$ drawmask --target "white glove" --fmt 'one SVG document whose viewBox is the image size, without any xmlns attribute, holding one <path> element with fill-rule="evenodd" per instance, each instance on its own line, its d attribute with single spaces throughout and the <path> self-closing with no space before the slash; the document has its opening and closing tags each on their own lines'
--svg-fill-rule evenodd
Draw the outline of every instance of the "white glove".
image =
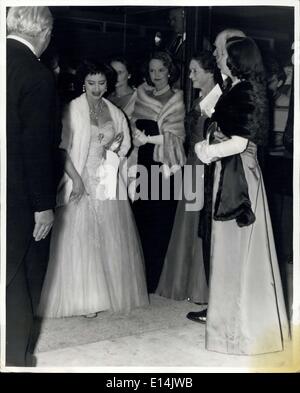
<svg viewBox="0 0 300 393">
<path fill-rule="evenodd" d="M 210 155 L 208 155 L 208 151 L 207 153 L 209 147 L 208 142 L 204 140 L 205 141 L 203 141 L 196 143 L 194 149 L 197 156 L 202 162 L 206 164 L 210 164 L 212 161 Z"/>
<path fill-rule="evenodd" d="M 200 160 L 206 164 L 208 164 L 221 158 L 241 153 L 246 149 L 248 143 L 248 139 L 242 137 L 236 136 L 232 136 L 232 138 L 223 142 L 217 143 L 218 144 L 209 145 L 207 141 L 199 142 L 195 144 L 195 152 L 197 156 Z"/>
</svg>

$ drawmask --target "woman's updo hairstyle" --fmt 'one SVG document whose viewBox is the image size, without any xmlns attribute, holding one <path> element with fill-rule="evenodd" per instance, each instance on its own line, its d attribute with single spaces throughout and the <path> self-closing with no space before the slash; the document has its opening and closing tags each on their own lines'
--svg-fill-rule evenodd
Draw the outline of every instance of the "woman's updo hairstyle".
<svg viewBox="0 0 300 393">
<path fill-rule="evenodd" d="M 151 80 L 149 72 L 149 64 L 151 60 L 160 60 L 163 64 L 168 70 L 169 76 L 169 83 L 171 87 L 178 79 L 180 74 L 178 68 L 174 63 L 172 57 L 166 52 L 160 51 L 153 54 L 152 54 L 149 60 L 145 66 L 144 65 L 146 83 L 153 87 L 154 85 Z"/>
<path fill-rule="evenodd" d="M 220 84 L 221 86 L 222 84 L 222 77 L 219 69 L 217 66 L 215 56 L 214 56 L 212 51 L 208 50 L 204 50 L 200 52 L 195 54 L 191 57 L 191 60 L 195 60 L 203 70 L 212 74 L 213 74 L 215 82 Z"/>
<path fill-rule="evenodd" d="M 130 77 L 128 80 L 128 85 L 132 87 L 136 86 L 137 83 L 136 78 L 136 67 L 132 64 L 133 62 L 132 61 L 128 61 L 128 59 L 122 56 L 116 55 L 118 56 L 114 56 L 110 57 L 109 62 L 110 66 L 112 63 L 113 62 L 118 62 L 124 65 L 125 66 L 127 71 L 130 76 Z"/>
<path fill-rule="evenodd" d="M 191 58 L 191 60 L 194 60 L 198 62 L 201 67 L 202 68 L 207 72 L 214 73 L 216 67 L 217 67 L 215 58 L 212 53 L 212 52 L 208 50 L 204 50 L 204 51 L 194 54 Z"/>
<path fill-rule="evenodd" d="M 76 72 L 76 76 L 77 76 L 79 84 L 83 85 L 86 77 L 89 75 L 93 75 L 100 74 L 105 76 L 107 81 L 107 90 L 106 94 L 108 94 L 114 90 L 116 82 L 116 74 L 112 67 L 108 66 L 107 64 L 88 59 L 85 59 L 79 66 Z"/>
</svg>

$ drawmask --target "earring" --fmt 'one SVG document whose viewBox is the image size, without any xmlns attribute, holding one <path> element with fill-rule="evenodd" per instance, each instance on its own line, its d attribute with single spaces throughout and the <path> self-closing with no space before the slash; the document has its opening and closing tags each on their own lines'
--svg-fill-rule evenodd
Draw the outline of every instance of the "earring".
<svg viewBox="0 0 300 393">
<path fill-rule="evenodd" d="M 86 89 L 84 84 L 82 88 L 83 93 L 86 92 Z"/>
</svg>

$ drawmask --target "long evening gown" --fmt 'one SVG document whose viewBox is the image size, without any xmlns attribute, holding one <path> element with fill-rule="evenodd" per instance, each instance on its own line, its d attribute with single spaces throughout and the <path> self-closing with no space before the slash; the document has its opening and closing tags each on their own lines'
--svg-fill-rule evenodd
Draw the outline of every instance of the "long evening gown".
<svg viewBox="0 0 300 393">
<path fill-rule="evenodd" d="M 208 290 L 203 258 L 202 240 L 199 236 L 199 223 L 200 211 L 203 207 L 204 191 L 204 166 L 197 157 L 194 151 L 194 144 L 204 139 L 203 135 L 205 122 L 207 118 L 201 115 L 201 111 L 199 107 L 200 98 L 194 101 L 192 109 L 186 116 L 186 129 L 187 133 L 190 137 L 189 150 L 186 165 L 191 167 L 191 177 L 189 183 L 189 190 L 195 193 L 197 181 L 197 210 L 193 211 L 187 211 L 186 204 L 196 204 L 194 199 L 187 200 L 183 191 L 182 199 L 178 202 L 174 224 L 161 276 L 156 292 L 159 295 L 177 300 L 183 300 L 188 298 L 192 301 L 202 303 L 207 303 L 208 295 Z"/>
<path fill-rule="evenodd" d="M 211 267 L 209 301 L 206 331 L 206 348 L 211 350 L 233 354 L 254 354 L 278 351 L 283 350 L 283 340 L 288 340 L 288 325 L 283 294 L 272 229 L 262 175 L 256 156 L 256 146 L 249 141 L 248 148 L 241 155 L 252 208 L 256 218 L 254 224 L 242 228 L 238 227 L 235 220 L 225 221 L 212 221 Z M 215 200 L 218 187 L 221 165 L 218 161 L 216 165 L 213 198 Z"/>
<path fill-rule="evenodd" d="M 216 106 L 214 115 L 217 120 L 222 132 L 229 131 L 249 135 L 247 148 L 240 155 L 245 176 L 252 211 L 255 216 L 255 220 L 252 224 L 240 227 L 234 218 L 227 221 L 212 220 L 211 251 L 211 258 L 208 309 L 206 327 L 206 349 L 214 351 L 232 354 L 249 355 L 280 351 L 284 348 L 284 342 L 289 339 L 289 329 L 284 298 L 265 189 L 262 174 L 257 157 L 257 146 L 254 142 L 255 138 L 259 142 L 260 135 L 265 132 L 261 127 L 262 122 L 261 107 L 251 83 L 242 81 L 221 97 Z M 221 170 L 224 160 L 217 160 L 215 166 L 213 196 L 214 207 L 220 190 L 219 186 Z M 241 174 L 234 168 L 232 174 L 232 179 L 236 179 Z M 230 200 L 226 200 L 226 204 L 230 204 Z"/>
<path fill-rule="evenodd" d="M 174 176 L 170 176 L 167 180 L 160 172 L 159 177 L 159 184 L 161 184 L 158 199 L 149 199 L 145 200 L 141 199 L 136 200 L 132 205 L 134 215 L 140 236 L 145 259 L 147 286 L 149 293 L 154 293 L 157 287 L 169 241 L 172 229 L 177 203 L 174 192 Z M 153 160 L 154 144 L 146 144 L 139 147 L 138 164 L 143 166 L 147 169 L 148 177 L 148 186 L 149 196 L 152 194 L 155 187 L 151 183 L 151 168 L 156 167 L 161 169 L 162 164 Z M 166 189 L 170 189 L 170 199 L 162 200 L 162 190 L 165 184 Z M 154 135 L 153 132 L 145 127 L 146 135 Z"/>
<path fill-rule="evenodd" d="M 103 151 L 98 139 L 99 129 L 95 126 L 91 126 L 91 141 L 87 161 L 82 176 L 83 181 L 87 192 L 78 203 L 72 202 L 65 206 L 58 208 L 56 213 L 51 242 L 49 263 L 41 298 L 38 314 L 47 317 L 62 317 L 88 314 L 106 310 L 127 312 L 134 307 L 148 305 L 148 296 L 146 286 L 142 251 L 130 206 L 128 200 L 104 199 L 104 186 L 99 185 L 99 169 L 101 165 Z M 113 123 L 108 121 L 100 132 L 112 139 L 114 135 Z M 118 187 L 123 187 L 121 179 Z"/>
<path fill-rule="evenodd" d="M 134 215 L 141 240 L 145 259 L 147 286 L 149 293 L 154 293 L 157 287 L 171 234 L 178 200 L 178 181 L 181 171 L 177 171 L 174 175 L 168 176 L 162 175 L 165 158 L 164 145 L 155 145 L 151 143 L 146 143 L 133 151 L 129 158 L 131 167 L 134 161 L 145 169 L 148 176 L 148 196 L 142 194 L 139 178 L 137 183 L 130 182 L 137 185 L 136 191 L 141 193 L 141 197 L 136 199 L 132 205 Z M 173 94 L 164 104 L 152 94 L 154 87 L 144 83 L 138 87 L 134 111 L 131 120 L 132 126 L 145 131 L 145 135 L 155 136 L 160 134 L 164 136 L 164 143 L 170 143 L 169 149 L 178 160 L 183 150 L 183 142 L 185 137 L 184 122 L 185 110 L 182 91 L 175 89 Z M 160 171 L 159 176 L 151 176 L 156 170 Z M 165 190 L 169 190 L 171 194 L 167 195 Z M 143 175 L 139 176 L 144 180 Z M 172 143 L 167 142 L 172 139 Z"/>
</svg>

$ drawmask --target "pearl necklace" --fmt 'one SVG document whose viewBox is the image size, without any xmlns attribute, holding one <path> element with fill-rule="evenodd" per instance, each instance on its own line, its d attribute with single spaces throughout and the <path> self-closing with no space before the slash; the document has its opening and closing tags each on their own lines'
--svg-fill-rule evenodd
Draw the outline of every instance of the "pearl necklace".
<svg viewBox="0 0 300 393">
<path fill-rule="evenodd" d="M 170 90 L 170 85 L 167 84 L 163 89 L 159 90 L 157 90 L 154 88 L 152 93 L 153 93 L 154 96 L 159 96 L 164 94 L 168 91 Z"/>
<path fill-rule="evenodd" d="M 98 120 L 99 118 L 99 116 L 102 112 L 104 105 L 104 101 L 101 99 L 98 105 L 94 106 L 93 110 L 90 105 L 89 108 L 89 112 L 91 119 Z"/>
</svg>

